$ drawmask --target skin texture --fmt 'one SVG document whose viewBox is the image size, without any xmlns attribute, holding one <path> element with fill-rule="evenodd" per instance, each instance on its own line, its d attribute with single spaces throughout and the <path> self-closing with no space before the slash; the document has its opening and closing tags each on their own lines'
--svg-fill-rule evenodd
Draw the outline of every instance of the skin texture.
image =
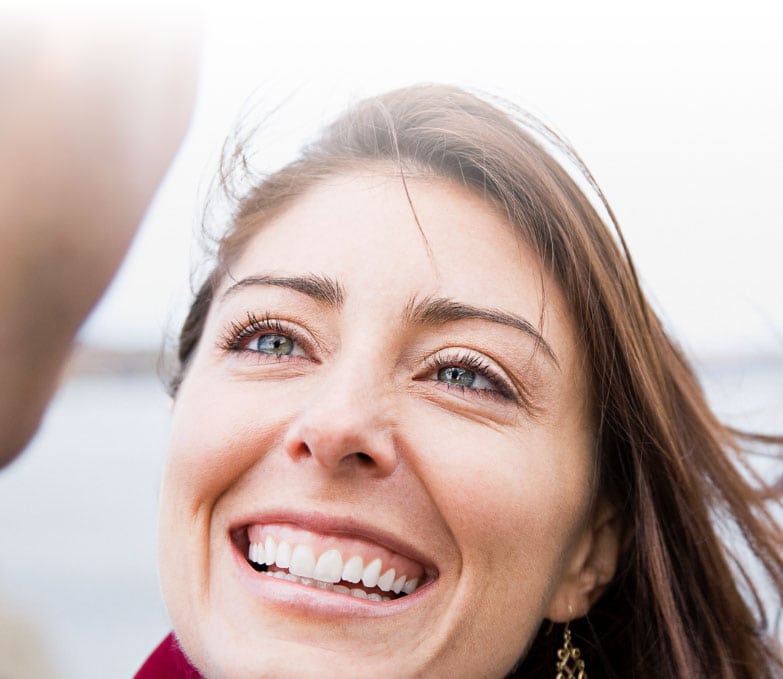
<svg viewBox="0 0 783 679">
<path fill-rule="evenodd" d="M 198 32 L 194 12 L 184 14 L 164 5 L 144 12 L 117 4 L 106 10 L 69 7 L 65 13 L 49 7 L 42 15 L 18 14 L 3 18 L 0 36 L 0 89 L 3 101 L 0 117 L 0 339 L 0 467 L 24 449 L 56 387 L 77 330 L 113 276 L 148 205 L 187 129 L 195 94 Z"/>
<path fill-rule="evenodd" d="M 430 248 L 428 253 L 398 176 L 341 176 L 315 188 L 258 232 L 223 284 L 211 308 L 203 336 L 175 402 L 172 434 L 163 490 L 160 543 L 162 585 L 176 633 L 192 661 L 208 676 L 257 677 L 315 676 L 327 666 L 334 676 L 504 676 L 523 653 L 545 617 L 561 622 L 584 614 L 614 571 L 617 541 L 605 505 L 593 497 L 593 438 L 582 359 L 561 294 L 504 219 L 464 189 L 437 179 L 409 178 L 409 192 Z M 302 527 L 321 535 L 368 534 L 427 565 L 430 580 L 411 596 L 389 604 L 364 603 L 361 610 L 341 611 L 336 600 L 348 598 L 253 574 L 230 540 L 235 526 L 270 519 Z M 481 318 L 442 322 L 442 318 L 411 319 L 410 308 L 436 297 L 524 317 L 542 335 L 554 358 L 527 332 Z M 339 283 L 343 304 L 329 304 L 283 285 L 234 284 L 260 275 L 289 276 L 317 275 Z M 441 367 L 465 365 L 465 356 L 479 357 L 507 386 L 480 378 L 469 388 L 446 383 Z M 278 357 L 256 351 L 258 337 L 270 333 L 297 338 L 290 354 Z M 278 320 L 281 327 L 234 337 L 248 322 L 248 314 Z"/>
</svg>

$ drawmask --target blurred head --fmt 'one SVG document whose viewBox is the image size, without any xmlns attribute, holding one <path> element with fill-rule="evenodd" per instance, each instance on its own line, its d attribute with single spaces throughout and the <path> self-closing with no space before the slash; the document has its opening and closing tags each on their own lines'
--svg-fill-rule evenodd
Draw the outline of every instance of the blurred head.
<svg viewBox="0 0 783 679">
<path fill-rule="evenodd" d="M 550 132 L 457 89 L 430 86 L 401 90 L 363 102 L 340 118 L 293 163 L 261 182 L 244 196 L 182 330 L 171 442 L 162 499 L 161 564 L 163 591 L 179 641 L 196 666 L 207 676 L 303 676 L 327 667 L 345 674 L 497 676 L 552 667 L 559 638 L 545 633 L 549 625 L 581 618 L 588 656 L 622 653 L 659 623 L 678 663 L 678 603 L 669 580 L 678 557 L 708 524 L 707 502 L 694 480 L 700 469 L 684 465 L 676 409 L 686 418 L 701 395 L 639 291 L 632 265 L 579 187 L 545 147 L 560 144 Z M 719 547 L 710 543 L 706 560 L 721 565 Z M 670 520 L 688 510 L 692 527 Z"/>
</svg>

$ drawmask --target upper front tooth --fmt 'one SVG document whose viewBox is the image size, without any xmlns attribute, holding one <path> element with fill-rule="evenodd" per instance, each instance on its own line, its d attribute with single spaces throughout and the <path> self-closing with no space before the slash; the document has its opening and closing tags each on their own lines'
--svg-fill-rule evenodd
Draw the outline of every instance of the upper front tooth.
<svg viewBox="0 0 783 679">
<path fill-rule="evenodd" d="M 358 556 L 352 556 L 345 564 L 342 574 L 342 580 L 353 583 L 358 583 L 361 579 L 364 571 L 362 558 Z"/>
<path fill-rule="evenodd" d="M 383 591 L 388 591 L 391 589 L 395 579 L 396 571 L 392 568 L 385 573 L 378 579 L 377 586 Z"/>
<path fill-rule="evenodd" d="M 285 540 L 281 540 L 277 548 L 275 563 L 279 568 L 289 568 L 291 557 L 291 546 Z"/>
<path fill-rule="evenodd" d="M 377 584 L 382 565 L 380 559 L 376 557 L 365 569 L 362 578 L 362 583 L 367 587 L 373 587 Z"/>
<path fill-rule="evenodd" d="M 275 541 L 271 536 L 267 536 L 264 544 L 265 564 L 271 566 L 275 564 L 275 559 L 277 546 Z"/>
<path fill-rule="evenodd" d="M 313 577 L 317 580 L 332 583 L 336 583 L 340 581 L 342 576 L 343 566 L 342 558 L 339 552 L 335 548 L 321 554 L 315 567 Z"/>
<path fill-rule="evenodd" d="M 395 594 L 399 594 L 401 591 L 406 581 L 406 576 L 402 575 L 395 580 L 391 588 Z"/>
<path fill-rule="evenodd" d="M 313 549 L 306 545 L 297 545 L 293 550 L 290 561 L 289 572 L 295 575 L 306 578 L 312 578 L 316 564 Z"/>
</svg>

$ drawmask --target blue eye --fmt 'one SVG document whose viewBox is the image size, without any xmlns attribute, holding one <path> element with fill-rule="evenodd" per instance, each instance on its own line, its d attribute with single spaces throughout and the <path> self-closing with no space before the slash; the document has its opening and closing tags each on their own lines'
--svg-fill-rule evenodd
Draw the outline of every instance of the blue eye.
<svg viewBox="0 0 783 679">
<path fill-rule="evenodd" d="M 302 339 L 302 333 L 294 327 L 275 318 L 265 317 L 260 320 L 252 313 L 248 313 L 247 322 L 243 324 L 232 322 L 226 332 L 221 346 L 226 350 L 233 352 L 242 352 L 269 357 L 277 359 L 283 359 L 299 357 L 308 358 L 308 341 Z"/>
<path fill-rule="evenodd" d="M 438 370 L 437 377 L 438 380 L 450 385 L 464 387 L 472 387 L 476 379 L 476 375 L 474 372 L 458 366 L 448 366 Z"/>
<path fill-rule="evenodd" d="M 291 338 L 284 335 L 276 334 L 267 334 L 259 337 L 249 343 L 248 348 L 258 352 L 274 356 L 285 356 L 290 355 L 294 352 L 295 343 Z"/>
<path fill-rule="evenodd" d="M 512 388 L 508 386 L 507 380 L 500 375 L 497 370 L 490 365 L 487 360 L 474 354 L 461 351 L 455 354 L 438 355 L 429 361 L 433 371 L 431 379 L 450 388 L 454 388 L 483 395 L 493 395 L 508 398 L 514 393 Z"/>
</svg>

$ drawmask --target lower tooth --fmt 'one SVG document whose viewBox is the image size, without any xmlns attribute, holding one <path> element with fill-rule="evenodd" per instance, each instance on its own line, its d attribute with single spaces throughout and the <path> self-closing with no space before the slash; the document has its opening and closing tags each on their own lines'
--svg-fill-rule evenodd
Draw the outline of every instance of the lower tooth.
<svg viewBox="0 0 783 679">
<path fill-rule="evenodd" d="M 367 593 L 364 589 L 358 588 L 349 588 L 343 585 L 338 585 L 307 578 L 297 576 L 285 571 L 267 571 L 262 574 L 275 578 L 288 581 L 323 590 L 332 591 L 336 593 L 350 595 L 354 597 L 370 600 L 376 602 L 384 602 L 392 600 L 389 596 L 383 596 L 375 592 Z"/>
</svg>

